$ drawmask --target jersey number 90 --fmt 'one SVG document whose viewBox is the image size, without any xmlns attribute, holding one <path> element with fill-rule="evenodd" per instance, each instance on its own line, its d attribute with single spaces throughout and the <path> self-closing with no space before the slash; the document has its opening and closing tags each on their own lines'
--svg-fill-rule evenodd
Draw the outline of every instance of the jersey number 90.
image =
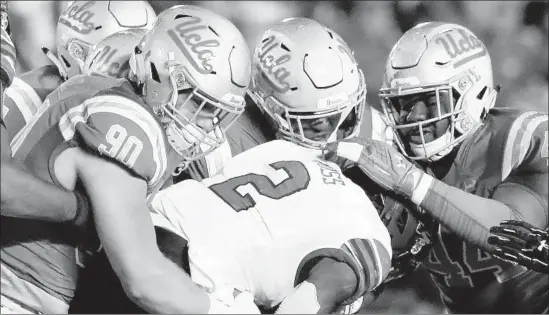
<svg viewBox="0 0 549 315">
<path fill-rule="evenodd" d="M 133 167 L 136 161 L 143 149 L 143 142 L 134 136 L 128 136 L 127 129 L 118 124 L 113 124 L 106 134 L 105 138 L 109 146 L 101 144 L 97 147 L 102 154 L 105 154 L 121 162 L 130 168 Z"/>
<path fill-rule="evenodd" d="M 237 212 L 247 210 L 257 204 L 254 200 L 248 193 L 240 193 L 237 188 L 247 185 L 252 185 L 257 192 L 261 195 L 269 198 L 278 200 L 291 195 L 307 188 L 310 180 L 310 176 L 305 165 L 298 161 L 280 161 L 268 165 L 275 170 L 285 172 L 287 176 L 281 183 L 275 184 L 267 175 L 253 174 L 248 174 L 232 178 L 224 182 L 212 185 L 209 188 L 229 205 Z"/>
</svg>

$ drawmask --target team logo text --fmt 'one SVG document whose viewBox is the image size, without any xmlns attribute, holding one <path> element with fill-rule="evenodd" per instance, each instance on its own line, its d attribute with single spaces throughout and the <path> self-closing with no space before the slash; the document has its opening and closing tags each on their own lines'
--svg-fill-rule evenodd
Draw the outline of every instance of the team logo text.
<svg viewBox="0 0 549 315">
<path fill-rule="evenodd" d="M 468 53 L 476 50 L 481 49 L 481 50 L 475 53 L 455 62 L 453 66 L 456 68 L 472 60 L 479 58 L 483 56 L 487 53 L 486 49 L 482 43 L 476 37 L 469 34 L 462 30 L 458 30 L 459 35 L 456 39 L 455 33 L 451 33 L 449 32 L 444 35 L 437 38 L 435 42 L 443 46 L 449 56 L 453 59 L 461 57 Z"/>
<path fill-rule="evenodd" d="M 283 65 L 291 60 L 290 55 L 286 53 L 282 55 L 275 60 L 275 56 L 271 53 L 280 43 L 276 42 L 274 36 L 270 36 L 263 42 L 259 52 L 259 60 L 261 68 L 268 74 L 268 78 L 273 84 L 273 88 L 280 93 L 284 93 L 290 89 L 290 85 L 287 79 L 291 74 L 289 70 Z"/>
<path fill-rule="evenodd" d="M 69 27 L 75 31 L 81 34 L 88 34 L 95 29 L 96 25 L 90 21 L 94 17 L 94 13 L 89 9 L 95 5 L 95 1 L 88 1 L 80 5 L 76 2 L 63 14 L 59 17 L 59 22 Z"/>
<path fill-rule="evenodd" d="M 220 46 L 220 42 L 216 39 L 207 39 L 202 37 L 206 34 L 205 30 L 209 31 L 208 26 L 204 25 L 199 17 L 190 16 L 185 18 L 185 21 L 177 25 L 173 30 L 169 30 L 168 34 L 187 58 L 193 67 L 199 72 L 203 74 L 207 74 L 213 72 L 213 67 L 210 62 L 216 57 L 212 49 Z"/>
</svg>

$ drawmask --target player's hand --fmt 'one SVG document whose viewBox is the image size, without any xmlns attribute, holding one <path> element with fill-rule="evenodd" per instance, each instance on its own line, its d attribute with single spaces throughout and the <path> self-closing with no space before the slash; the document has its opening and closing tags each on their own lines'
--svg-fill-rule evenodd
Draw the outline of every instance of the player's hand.
<svg viewBox="0 0 549 315">
<path fill-rule="evenodd" d="M 211 314 L 261 314 L 260 310 L 256 305 L 254 301 L 254 296 L 249 292 L 245 291 L 237 294 L 231 304 L 229 305 L 219 300 L 214 296 L 209 294 L 210 300 L 210 307 L 208 313 Z"/>
<path fill-rule="evenodd" d="M 488 243 L 495 247 L 496 251 L 494 254 L 501 259 L 522 265 L 533 270 L 544 273 L 549 274 L 549 233 L 537 228 L 526 222 L 510 220 L 501 222 L 499 226 L 495 226 L 490 229 L 491 235 L 488 239 Z"/>
<path fill-rule="evenodd" d="M 360 169 L 372 180 L 384 189 L 389 191 L 393 191 L 418 203 L 414 198 L 414 193 L 424 179 L 431 178 L 414 164 L 406 159 L 397 149 L 390 146 L 383 142 L 371 139 L 354 138 L 341 141 L 337 143 L 329 145 L 327 149 L 328 159 L 331 155 L 335 154 L 357 164 Z"/>
</svg>

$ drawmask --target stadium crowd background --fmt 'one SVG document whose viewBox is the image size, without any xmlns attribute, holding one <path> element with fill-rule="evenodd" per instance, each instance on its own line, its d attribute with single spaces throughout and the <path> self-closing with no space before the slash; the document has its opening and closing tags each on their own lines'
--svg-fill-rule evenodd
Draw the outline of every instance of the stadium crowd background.
<svg viewBox="0 0 549 315">
<path fill-rule="evenodd" d="M 251 51 L 258 42 L 264 30 L 284 17 L 299 16 L 313 18 L 338 32 L 352 48 L 364 72 L 368 86 L 368 102 L 377 107 L 379 103 L 377 92 L 380 86 L 386 58 L 390 49 L 404 32 L 419 22 L 433 20 L 458 23 L 468 27 L 485 43 L 492 58 L 494 73 L 494 82 L 503 86 L 496 105 L 538 110 L 547 112 L 549 103 L 548 37 L 549 27 L 549 3 L 539 1 L 362 1 L 341 0 L 337 1 L 151 1 L 157 12 L 176 4 L 193 4 L 210 8 L 235 22 L 248 41 Z M 39 49 L 43 46 L 54 49 L 55 27 L 59 14 L 69 1 L 9 1 L 10 21 L 19 59 L 18 74 L 50 62 Z M 420 271 L 406 280 L 395 284 L 366 312 L 371 313 L 438 313 L 442 311 L 438 303 L 438 295 L 428 280 L 428 275 Z"/>
</svg>

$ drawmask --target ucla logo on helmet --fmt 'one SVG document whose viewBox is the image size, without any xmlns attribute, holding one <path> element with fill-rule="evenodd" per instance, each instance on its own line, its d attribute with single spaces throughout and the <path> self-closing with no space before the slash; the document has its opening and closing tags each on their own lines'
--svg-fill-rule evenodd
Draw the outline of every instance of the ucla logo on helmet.
<svg viewBox="0 0 549 315">
<path fill-rule="evenodd" d="M 88 34 L 93 31 L 97 26 L 91 21 L 95 14 L 90 10 L 95 4 L 95 1 L 88 1 L 81 4 L 74 2 L 72 4 L 59 18 L 59 22 L 69 27 L 75 31 L 81 34 Z"/>
<path fill-rule="evenodd" d="M 291 87 L 287 79 L 291 76 L 291 72 L 286 68 L 285 64 L 292 60 L 289 53 L 280 53 L 281 49 L 279 48 L 281 44 L 276 40 L 275 36 L 270 36 L 263 40 L 258 52 L 259 65 L 262 71 L 263 71 L 275 90 L 280 93 L 286 93 Z"/>
<path fill-rule="evenodd" d="M 215 52 L 215 48 L 221 45 L 220 41 L 216 39 L 217 36 L 212 29 L 205 25 L 200 17 L 190 16 L 186 16 L 182 22 L 176 25 L 174 29 L 168 31 L 168 34 L 184 55 L 196 71 L 202 74 L 208 74 L 214 72 Z"/>
<path fill-rule="evenodd" d="M 453 62 L 453 67 L 456 68 L 468 62 L 486 55 L 487 51 L 482 42 L 472 34 L 469 33 L 462 29 L 457 29 L 443 34 L 436 38 L 435 42 L 442 46 Z"/>
</svg>

